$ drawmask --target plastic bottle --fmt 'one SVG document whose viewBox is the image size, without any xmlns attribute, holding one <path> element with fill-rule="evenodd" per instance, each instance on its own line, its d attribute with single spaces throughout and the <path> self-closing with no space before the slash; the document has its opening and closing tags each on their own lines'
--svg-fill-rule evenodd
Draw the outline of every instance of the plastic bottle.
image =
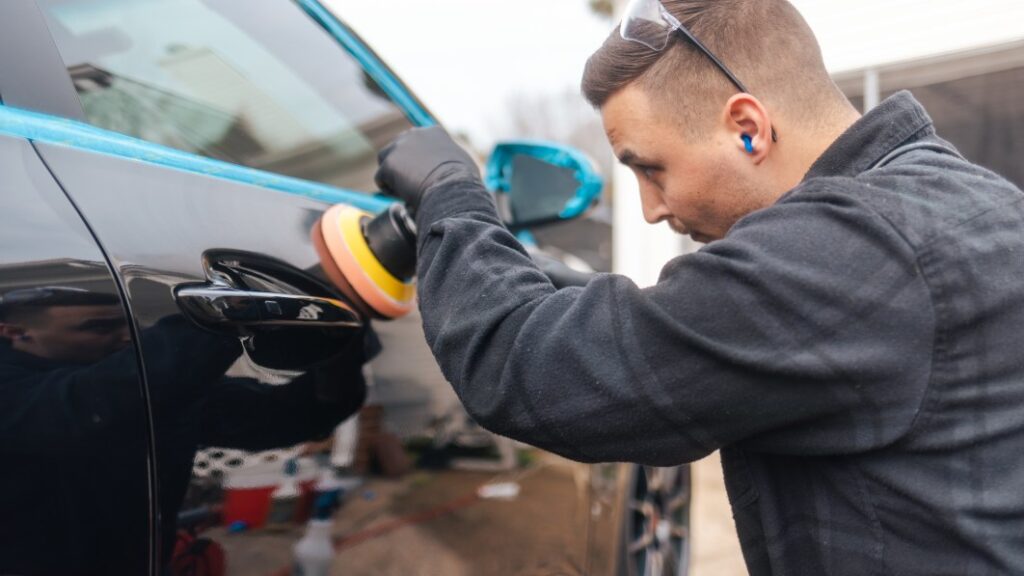
<svg viewBox="0 0 1024 576">
<path fill-rule="evenodd" d="M 317 499 L 315 518 L 309 521 L 305 535 L 293 548 L 293 565 L 292 576 L 328 576 L 334 556 L 334 549 L 331 535 L 334 522 L 330 518 L 333 507 L 333 500 L 332 495 L 324 495 Z"/>
<path fill-rule="evenodd" d="M 320 505 L 320 498 L 326 495 L 336 503 L 340 502 L 341 496 L 344 490 L 344 484 L 334 469 L 329 467 L 324 467 L 321 472 L 317 482 L 314 487 L 315 494 L 318 499 L 317 505 Z"/>
<path fill-rule="evenodd" d="M 299 499 L 301 495 L 296 478 L 298 467 L 294 460 L 288 460 L 285 465 L 285 481 L 271 494 L 271 504 L 267 519 L 267 527 L 271 529 L 283 529 L 288 527 L 295 517 Z"/>
</svg>

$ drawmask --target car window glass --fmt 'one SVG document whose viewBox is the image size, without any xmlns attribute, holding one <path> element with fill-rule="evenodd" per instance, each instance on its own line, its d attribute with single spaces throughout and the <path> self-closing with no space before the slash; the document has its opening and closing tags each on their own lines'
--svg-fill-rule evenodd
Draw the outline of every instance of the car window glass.
<svg viewBox="0 0 1024 576">
<path fill-rule="evenodd" d="M 293 3 L 262 0 L 242 2 L 226 0 L 41 0 L 56 42 L 79 95 L 89 124 L 207 157 L 351 189 L 372 191 L 377 150 L 411 125 L 400 109 L 382 93 L 356 60 Z"/>
</svg>

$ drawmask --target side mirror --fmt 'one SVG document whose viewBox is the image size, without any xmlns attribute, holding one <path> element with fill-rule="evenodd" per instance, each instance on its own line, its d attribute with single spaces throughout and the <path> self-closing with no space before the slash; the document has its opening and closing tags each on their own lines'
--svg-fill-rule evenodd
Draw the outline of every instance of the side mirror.
<svg viewBox="0 0 1024 576">
<path fill-rule="evenodd" d="M 486 166 L 485 184 L 497 194 L 498 206 L 507 226 L 514 231 L 544 224 L 574 219 L 582 215 L 599 201 L 604 182 L 593 162 L 583 153 L 573 148 L 551 143 L 532 141 L 511 141 L 497 144 Z"/>
</svg>

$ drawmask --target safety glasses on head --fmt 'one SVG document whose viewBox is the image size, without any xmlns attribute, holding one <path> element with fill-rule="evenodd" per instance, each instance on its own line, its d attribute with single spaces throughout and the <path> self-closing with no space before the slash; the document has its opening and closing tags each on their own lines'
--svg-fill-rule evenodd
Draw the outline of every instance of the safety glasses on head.
<svg viewBox="0 0 1024 576">
<path fill-rule="evenodd" d="M 714 63 L 740 92 L 750 93 L 744 84 L 685 26 L 667 10 L 660 0 L 631 0 L 627 6 L 619 28 L 621 37 L 626 40 L 639 43 L 659 52 L 665 49 L 672 34 L 677 32 L 688 40 Z M 772 140 L 777 141 L 776 131 L 772 127 Z"/>
</svg>

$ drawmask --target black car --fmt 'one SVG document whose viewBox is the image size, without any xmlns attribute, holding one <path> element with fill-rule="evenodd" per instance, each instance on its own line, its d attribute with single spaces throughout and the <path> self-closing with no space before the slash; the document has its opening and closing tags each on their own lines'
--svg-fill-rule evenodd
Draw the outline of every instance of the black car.
<svg viewBox="0 0 1024 576">
<path fill-rule="evenodd" d="M 416 315 L 369 329 L 323 273 L 309 233 L 327 207 L 341 202 L 374 214 L 393 202 L 375 193 L 376 151 L 405 129 L 437 123 L 431 114 L 355 34 L 315 0 L 5 0 L 0 3 L 0 459 L 0 575 L 287 574 L 307 517 L 323 513 L 323 492 L 334 491 L 328 512 L 336 527 L 335 573 L 488 573 L 532 570 L 531 558 L 562 558 L 566 572 L 684 575 L 688 559 L 689 469 L 650 469 L 623 465 L 582 466 L 532 451 L 480 431 L 465 416 L 429 356 Z M 473 539 L 481 534 L 494 544 L 484 549 Z M 287 503 L 285 518 L 273 506 Z"/>
</svg>

